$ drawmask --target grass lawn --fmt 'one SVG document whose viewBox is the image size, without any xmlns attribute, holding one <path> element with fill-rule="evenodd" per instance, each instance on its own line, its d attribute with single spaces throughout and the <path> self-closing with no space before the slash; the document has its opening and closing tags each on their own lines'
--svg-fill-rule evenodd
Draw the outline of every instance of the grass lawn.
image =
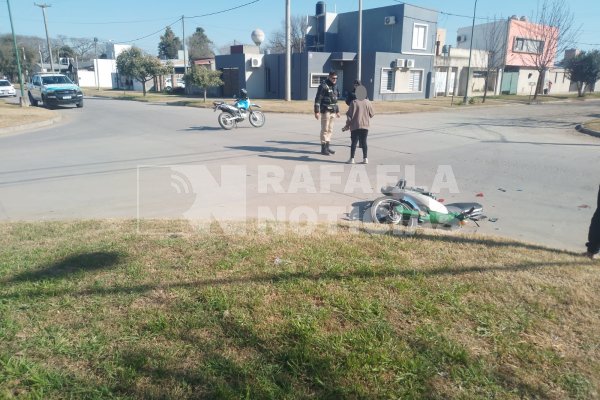
<svg viewBox="0 0 600 400">
<path fill-rule="evenodd" d="M 322 231 L 251 231 L 237 235 L 194 230 L 184 222 L 147 222 L 137 234 L 135 222 L 85 222 L 0 223 L 0 398 L 75 399 L 307 398 L 560 399 L 598 399 L 600 382 L 600 265 L 574 254 L 506 240 L 419 232 L 409 237 L 351 232 L 341 227 L 335 235 Z"/>
<path fill-rule="evenodd" d="M 212 108 L 213 100 L 222 100 L 233 102 L 233 99 L 216 99 L 208 98 L 206 102 L 199 96 L 190 96 L 179 94 L 172 94 L 148 92 L 145 98 L 141 92 L 102 89 L 99 91 L 87 88 L 85 92 L 88 96 L 110 97 L 115 99 L 132 100 L 147 102 L 163 102 L 175 106 L 187 106 L 203 108 Z M 434 111 L 451 108 L 460 109 L 463 98 L 459 96 L 453 97 L 440 97 L 429 99 L 394 101 L 377 101 L 373 102 L 376 113 L 404 113 Z M 254 99 L 253 101 L 260 105 L 263 111 L 269 112 L 292 113 L 312 114 L 314 104 L 313 100 L 287 102 L 283 100 L 265 99 Z M 473 103 L 468 106 L 497 106 L 503 104 L 529 104 L 532 99 L 528 96 L 503 95 L 501 96 L 488 96 L 485 103 L 482 103 L 482 96 L 473 97 Z M 577 99 L 576 95 L 566 94 L 564 95 L 539 95 L 537 101 L 542 103 L 556 101 L 562 101 L 570 99 Z M 347 108 L 343 101 L 339 101 L 341 112 L 345 112 Z M 598 97 L 595 93 L 591 93 L 588 98 Z"/>
</svg>

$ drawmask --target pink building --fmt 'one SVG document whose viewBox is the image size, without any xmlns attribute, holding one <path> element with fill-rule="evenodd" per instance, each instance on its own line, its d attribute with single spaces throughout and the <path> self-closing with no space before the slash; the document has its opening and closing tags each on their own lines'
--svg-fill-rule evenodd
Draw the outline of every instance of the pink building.
<svg viewBox="0 0 600 400">
<path fill-rule="evenodd" d="M 554 27 L 539 25 L 526 20 L 508 19 L 508 28 L 505 66 L 536 67 L 540 62 L 549 67 L 554 66 L 557 48 L 558 28 Z"/>
<path fill-rule="evenodd" d="M 519 94 L 526 95 L 530 94 L 535 90 L 539 74 L 537 66 L 545 65 L 547 69 L 554 67 L 559 33 L 557 28 L 533 23 L 528 21 L 526 17 L 519 18 L 513 16 L 507 19 L 474 26 L 473 38 L 471 38 L 471 26 L 458 29 L 457 47 L 468 49 L 473 41 L 473 49 L 487 50 L 490 54 L 489 61 L 494 69 L 498 69 L 502 72 L 498 76 L 501 80 L 498 92 L 504 94 Z"/>
</svg>

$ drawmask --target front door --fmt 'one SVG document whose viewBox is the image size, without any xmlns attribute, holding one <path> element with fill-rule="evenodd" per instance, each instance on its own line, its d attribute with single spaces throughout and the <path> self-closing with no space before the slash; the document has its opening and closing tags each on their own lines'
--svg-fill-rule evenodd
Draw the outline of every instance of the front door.
<svg viewBox="0 0 600 400">
<path fill-rule="evenodd" d="M 502 79 L 501 90 L 501 94 L 517 94 L 517 89 L 519 73 L 518 71 L 516 72 L 504 72 Z"/>
<path fill-rule="evenodd" d="M 223 92 L 223 97 L 228 98 L 236 97 L 239 93 L 240 88 L 239 85 L 239 68 L 223 68 L 222 78 L 223 84 L 222 88 Z"/>
</svg>

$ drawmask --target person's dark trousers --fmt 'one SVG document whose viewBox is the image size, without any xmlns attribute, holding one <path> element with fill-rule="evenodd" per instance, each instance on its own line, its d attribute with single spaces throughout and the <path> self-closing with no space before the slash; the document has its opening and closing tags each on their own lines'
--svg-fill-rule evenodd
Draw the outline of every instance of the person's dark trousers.
<svg viewBox="0 0 600 400">
<path fill-rule="evenodd" d="M 596 210 L 592 218 L 591 223 L 589 228 L 588 241 L 586 244 L 589 254 L 596 254 L 600 252 L 600 186 L 599 189 Z"/>
<path fill-rule="evenodd" d="M 356 147 L 359 142 L 361 146 L 363 154 L 363 158 L 367 158 L 367 141 L 368 129 L 358 129 L 351 131 L 351 153 L 350 157 L 353 158 L 355 157 Z"/>
</svg>

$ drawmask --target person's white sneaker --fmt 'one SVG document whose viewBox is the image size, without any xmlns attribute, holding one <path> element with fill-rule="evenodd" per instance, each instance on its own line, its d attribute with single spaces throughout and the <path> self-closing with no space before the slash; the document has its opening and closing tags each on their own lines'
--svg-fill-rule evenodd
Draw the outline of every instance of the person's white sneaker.
<svg viewBox="0 0 600 400">
<path fill-rule="evenodd" d="M 366 157 L 362 162 L 362 164 L 368 164 L 368 160 Z"/>
<path fill-rule="evenodd" d="M 354 164 L 355 162 L 354 158 L 350 158 L 347 162 L 347 164 Z"/>
</svg>

